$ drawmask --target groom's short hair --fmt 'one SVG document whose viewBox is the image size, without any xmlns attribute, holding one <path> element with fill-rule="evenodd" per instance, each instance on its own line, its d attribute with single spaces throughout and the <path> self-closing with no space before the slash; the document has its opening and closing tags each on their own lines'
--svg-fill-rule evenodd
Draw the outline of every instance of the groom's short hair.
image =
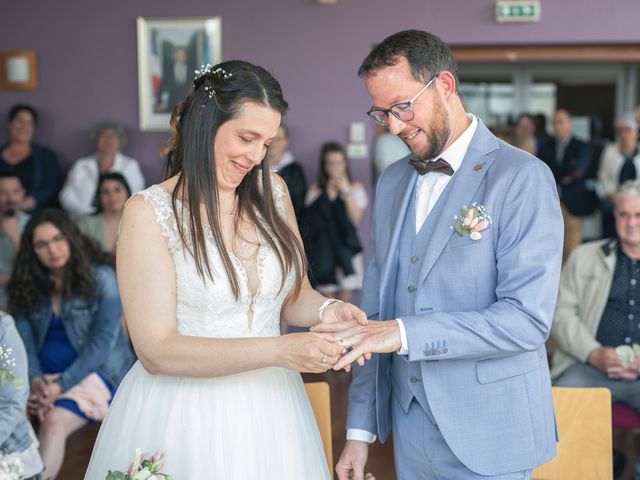
<svg viewBox="0 0 640 480">
<path fill-rule="evenodd" d="M 401 56 L 406 58 L 411 68 L 412 74 L 415 79 L 424 83 L 428 82 L 433 76 L 445 70 L 455 76 L 457 90 L 458 81 L 457 64 L 449 47 L 437 36 L 429 32 L 417 30 L 406 30 L 391 35 L 375 46 L 359 67 L 358 76 L 364 78 L 375 73 L 379 69 L 395 65 Z"/>
</svg>

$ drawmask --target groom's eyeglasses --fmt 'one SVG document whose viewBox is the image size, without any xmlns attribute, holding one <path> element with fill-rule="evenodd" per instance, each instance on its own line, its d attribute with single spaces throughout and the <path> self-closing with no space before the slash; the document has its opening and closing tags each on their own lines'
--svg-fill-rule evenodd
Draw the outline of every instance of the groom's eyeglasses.
<svg viewBox="0 0 640 480">
<path fill-rule="evenodd" d="M 394 104 L 388 109 L 373 107 L 366 113 L 373 121 L 382 126 L 387 127 L 389 126 L 388 115 L 391 114 L 398 119 L 404 122 L 411 121 L 414 117 L 414 113 L 412 106 L 417 99 L 436 79 L 440 75 L 437 73 L 410 101 Z"/>
</svg>

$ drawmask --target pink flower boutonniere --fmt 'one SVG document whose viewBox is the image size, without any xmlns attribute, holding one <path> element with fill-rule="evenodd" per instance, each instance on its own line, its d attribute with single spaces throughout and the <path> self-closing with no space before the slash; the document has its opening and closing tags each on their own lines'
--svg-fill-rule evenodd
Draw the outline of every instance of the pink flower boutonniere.
<svg viewBox="0 0 640 480">
<path fill-rule="evenodd" d="M 460 214 L 454 217 L 455 221 L 454 225 L 450 227 L 455 230 L 460 236 L 469 236 L 472 241 L 480 240 L 482 237 L 481 232 L 487 229 L 492 224 L 492 218 L 486 214 L 486 210 L 484 206 L 475 202 L 469 207 L 465 205 L 460 209 Z"/>
</svg>

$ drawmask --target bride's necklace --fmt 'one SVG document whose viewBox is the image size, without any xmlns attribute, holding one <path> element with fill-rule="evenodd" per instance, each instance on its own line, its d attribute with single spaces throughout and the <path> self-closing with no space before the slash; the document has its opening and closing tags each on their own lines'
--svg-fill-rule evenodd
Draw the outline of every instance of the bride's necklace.
<svg viewBox="0 0 640 480">
<path fill-rule="evenodd" d="M 235 201 L 232 210 L 228 211 L 222 211 L 221 209 L 220 213 L 225 214 L 223 215 L 235 216 L 237 209 L 237 204 Z"/>
</svg>

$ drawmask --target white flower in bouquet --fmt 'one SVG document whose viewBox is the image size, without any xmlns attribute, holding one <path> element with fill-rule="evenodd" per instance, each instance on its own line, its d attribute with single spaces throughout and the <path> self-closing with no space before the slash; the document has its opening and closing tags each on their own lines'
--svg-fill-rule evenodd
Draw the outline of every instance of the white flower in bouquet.
<svg viewBox="0 0 640 480">
<path fill-rule="evenodd" d="M 0 454 L 0 480 L 20 480 L 24 473 L 23 465 L 20 459 L 14 456 L 10 456 L 5 454 Z"/>
<path fill-rule="evenodd" d="M 16 366 L 13 350 L 5 345 L 1 345 L 0 348 L 0 384 L 6 382 L 10 382 L 18 389 L 22 388 L 24 383 L 22 379 L 15 377 L 10 369 Z"/>
</svg>

